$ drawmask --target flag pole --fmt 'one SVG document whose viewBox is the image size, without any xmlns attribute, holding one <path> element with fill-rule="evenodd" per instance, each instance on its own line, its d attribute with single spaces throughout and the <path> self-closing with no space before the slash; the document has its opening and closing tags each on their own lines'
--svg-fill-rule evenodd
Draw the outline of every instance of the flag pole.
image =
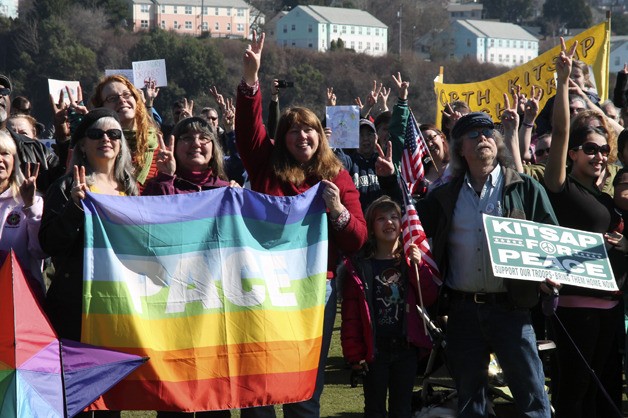
<svg viewBox="0 0 628 418">
<path fill-rule="evenodd" d="M 413 265 L 416 277 L 419 299 L 419 304 L 422 311 L 425 311 L 425 307 L 424 307 L 421 288 L 420 284 L 419 275 L 417 264 L 413 261 L 412 260 L 412 265 Z M 424 319 L 421 314 L 421 317 L 424 331 L 427 337 L 428 336 L 429 336 L 427 328 L 427 326 Z"/>
<path fill-rule="evenodd" d="M 435 163 L 428 146 L 427 147 L 427 143 L 425 143 L 425 150 L 426 149 L 431 160 L 431 162 L 435 169 L 438 175 L 439 174 L 440 175 L 438 168 Z M 421 133 L 417 121 L 417 131 L 419 134 L 422 140 L 425 142 L 422 133 Z M 409 107 L 409 110 L 414 120 L 415 121 L 416 121 L 416 117 L 414 116 L 413 112 Z"/>
</svg>

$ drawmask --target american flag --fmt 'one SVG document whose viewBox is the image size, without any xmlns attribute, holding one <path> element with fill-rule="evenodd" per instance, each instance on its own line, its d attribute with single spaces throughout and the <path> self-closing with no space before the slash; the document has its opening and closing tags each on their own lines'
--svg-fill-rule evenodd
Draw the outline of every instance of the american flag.
<svg viewBox="0 0 628 418">
<path fill-rule="evenodd" d="M 404 142 L 404 148 L 402 156 L 401 169 L 402 177 L 407 183 L 412 184 L 423 179 L 424 173 L 423 161 L 424 157 L 430 155 L 425 141 L 418 127 L 418 123 L 411 111 L 408 116 Z"/>
<path fill-rule="evenodd" d="M 402 229 L 402 240 L 407 262 L 410 264 L 409 260 L 410 250 L 410 244 L 417 245 L 421 254 L 421 264 L 426 266 L 432 274 L 434 280 L 440 284 L 440 274 L 436 263 L 433 258 L 427 237 L 420 220 L 417 212 L 412 202 L 407 185 L 401 178 L 397 179 L 402 192 L 403 198 L 401 225 Z"/>
</svg>

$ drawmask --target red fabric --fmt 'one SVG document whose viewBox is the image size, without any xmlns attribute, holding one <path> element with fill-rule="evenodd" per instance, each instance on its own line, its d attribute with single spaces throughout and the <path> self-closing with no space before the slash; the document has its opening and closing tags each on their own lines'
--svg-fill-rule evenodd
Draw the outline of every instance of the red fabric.
<svg viewBox="0 0 628 418">
<path fill-rule="evenodd" d="M 358 276 L 349 260 L 345 260 L 345 265 L 347 272 L 343 285 L 343 294 L 341 308 L 341 345 L 344 358 L 350 363 L 357 363 L 363 359 L 370 363 L 374 361 L 374 338 L 371 317 L 363 282 Z"/>
<path fill-rule="evenodd" d="M 281 181 L 274 173 L 271 164 L 271 160 L 274 144 L 268 136 L 262 118 L 262 100 L 260 90 L 253 96 L 246 96 L 238 89 L 236 110 L 236 141 L 239 154 L 248 173 L 252 190 L 270 195 L 281 196 L 293 196 L 304 192 L 319 182 L 319 178 L 310 177 L 300 186 Z M 359 199 L 359 194 L 348 172 L 344 169 L 331 181 L 339 187 L 341 201 L 351 215 L 349 222 L 345 228 L 341 231 L 334 230 L 329 222 L 329 242 L 328 277 L 333 277 L 336 267 L 339 251 L 346 255 L 357 252 L 365 242 L 367 237 L 366 223 L 364 219 Z"/>
</svg>

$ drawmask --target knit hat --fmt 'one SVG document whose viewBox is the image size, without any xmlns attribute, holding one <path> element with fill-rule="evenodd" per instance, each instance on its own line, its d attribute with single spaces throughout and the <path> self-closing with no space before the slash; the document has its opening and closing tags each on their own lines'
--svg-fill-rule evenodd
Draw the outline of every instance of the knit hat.
<svg viewBox="0 0 628 418">
<path fill-rule="evenodd" d="M 372 129 L 373 132 L 377 133 L 377 131 L 374 124 L 368 119 L 362 118 L 361 120 L 360 118 L 359 124 L 360 128 L 363 126 L 367 126 Z"/>
<path fill-rule="evenodd" d="M 111 117 L 119 122 L 119 118 L 116 112 L 110 109 L 101 107 L 92 110 L 83 116 L 81 121 L 73 133 L 71 139 L 71 146 L 75 146 L 77 142 L 81 139 L 86 136 L 86 131 L 97 121 L 102 118 L 107 117 Z"/>
<path fill-rule="evenodd" d="M 459 138 L 472 128 L 483 127 L 494 129 L 494 124 L 492 120 L 489 115 L 483 112 L 471 112 L 461 117 L 455 124 L 452 130 L 452 138 Z"/>
<path fill-rule="evenodd" d="M 11 82 L 8 77 L 4 75 L 0 75 L 0 86 L 3 86 L 11 90 L 12 90 L 12 86 Z"/>
</svg>

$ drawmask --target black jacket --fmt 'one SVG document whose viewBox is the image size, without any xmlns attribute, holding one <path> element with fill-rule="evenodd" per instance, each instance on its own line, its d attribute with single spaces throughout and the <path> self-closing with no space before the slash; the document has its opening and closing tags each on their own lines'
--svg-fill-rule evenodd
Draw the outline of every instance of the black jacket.
<svg viewBox="0 0 628 418">
<path fill-rule="evenodd" d="M 41 142 L 8 129 L 16 145 L 19 158 L 22 165 L 26 163 L 40 163 L 39 174 L 37 180 L 37 188 L 44 193 L 54 181 L 66 172 L 65 161 L 67 157 L 67 144 L 59 144 L 59 148 L 66 157 L 61 160 L 56 154 L 52 152 Z M 21 167 L 23 171 L 25 167 Z"/>
</svg>

